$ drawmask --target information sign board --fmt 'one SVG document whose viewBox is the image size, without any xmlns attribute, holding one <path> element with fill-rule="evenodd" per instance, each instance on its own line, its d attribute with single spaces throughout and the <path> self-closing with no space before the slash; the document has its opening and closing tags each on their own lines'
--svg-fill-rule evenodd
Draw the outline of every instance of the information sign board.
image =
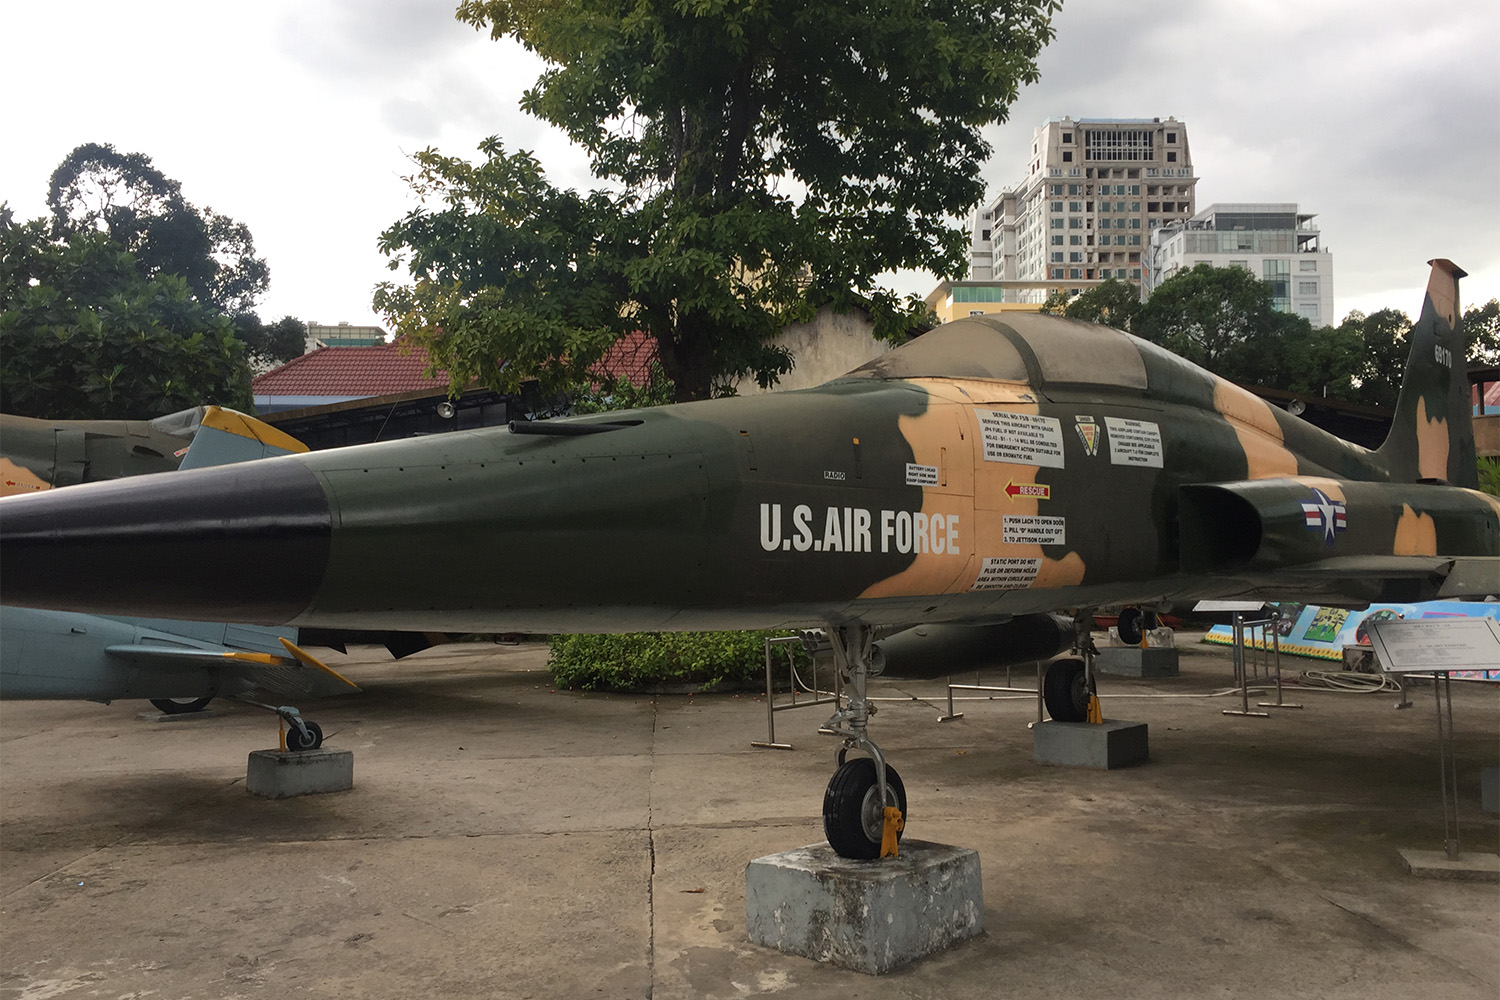
<svg viewBox="0 0 1500 1000">
<path fill-rule="evenodd" d="M 1383 671 L 1387 673 L 1423 673 L 1494 670 L 1500 662 L 1500 624 L 1489 618 L 1450 618 L 1411 621 L 1389 620 L 1369 622 L 1368 633 Z"/>
</svg>

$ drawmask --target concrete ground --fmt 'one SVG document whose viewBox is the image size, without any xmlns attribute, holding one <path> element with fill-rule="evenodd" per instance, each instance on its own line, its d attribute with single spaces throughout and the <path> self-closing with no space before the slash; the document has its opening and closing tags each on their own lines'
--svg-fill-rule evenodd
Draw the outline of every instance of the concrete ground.
<svg viewBox="0 0 1500 1000">
<path fill-rule="evenodd" d="M 643 697 L 553 691 L 540 647 L 462 646 L 431 650 L 396 664 L 374 649 L 328 660 L 365 687 L 363 694 L 303 706 L 334 746 L 355 751 L 354 790 L 278 802 L 250 797 L 244 788 L 247 751 L 276 744 L 273 717 L 229 702 L 199 721 L 147 722 L 144 703 L 4 703 L 0 708 L 0 998 L 461 997 L 731 998 L 775 994 L 811 998 L 1152 997 L 1485 998 L 1500 994 L 1500 885 L 1417 880 L 1399 868 L 1397 847 L 1443 848 L 1432 691 L 1417 691 L 1413 710 L 1394 712 L 1392 696 L 1295 692 L 1307 708 L 1258 719 L 1226 717 L 1227 651 L 1189 644 L 1175 680 L 1103 679 L 1105 715 L 1150 723 L 1151 763 L 1113 773 L 1039 767 L 1030 758 L 1031 699 L 963 702 L 964 720 L 936 723 L 942 683 L 881 680 L 883 702 L 873 730 L 909 789 L 909 835 L 979 849 L 984 869 L 986 933 L 890 976 L 868 977 L 752 946 L 745 936 L 743 868 L 751 858 L 821 840 L 821 799 L 836 746 L 814 732 L 826 708 L 778 714 L 777 732 L 795 751 L 752 749 L 765 732 L 764 701 L 752 695 Z M 1463 844 L 1474 851 L 1500 848 L 1500 823 L 1479 809 L 1478 770 L 1500 757 L 1500 698 L 1493 689 L 1454 685 Z"/>
</svg>

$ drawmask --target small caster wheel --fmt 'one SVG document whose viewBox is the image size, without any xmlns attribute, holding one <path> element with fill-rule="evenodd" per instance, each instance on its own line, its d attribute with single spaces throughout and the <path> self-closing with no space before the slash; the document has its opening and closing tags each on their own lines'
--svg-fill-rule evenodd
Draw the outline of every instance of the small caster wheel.
<svg viewBox="0 0 1500 1000">
<path fill-rule="evenodd" d="M 286 741 L 287 749 L 294 752 L 318 749 L 322 745 L 323 737 L 322 731 L 318 724 L 309 720 L 303 720 L 308 732 L 308 736 L 304 736 L 300 729 L 294 725 L 290 726 L 286 734 Z"/>
</svg>

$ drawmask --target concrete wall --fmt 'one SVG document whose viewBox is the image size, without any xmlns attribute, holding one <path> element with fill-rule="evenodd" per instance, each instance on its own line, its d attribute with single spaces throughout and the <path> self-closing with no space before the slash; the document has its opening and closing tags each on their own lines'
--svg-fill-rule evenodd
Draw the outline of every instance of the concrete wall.
<svg viewBox="0 0 1500 1000">
<path fill-rule="evenodd" d="M 873 324 L 868 314 L 861 310 L 840 314 L 824 306 L 811 322 L 788 326 L 776 339 L 776 343 L 789 349 L 796 362 L 795 369 L 781 378 L 772 391 L 806 388 L 818 385 L 843 375 L 890 349 L 890 344 L 874 339 Z M 745 378 L 738 387 L 742 396 L 764 392 L 752 379 Z"/>
</svg>

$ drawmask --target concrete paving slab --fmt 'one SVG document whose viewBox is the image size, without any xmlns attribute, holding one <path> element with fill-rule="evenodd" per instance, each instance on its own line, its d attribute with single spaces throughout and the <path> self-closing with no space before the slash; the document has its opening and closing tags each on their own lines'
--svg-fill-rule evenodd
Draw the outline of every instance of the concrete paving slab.
<svg viewBox="0 0 1500 1000">
<path fill-rule="evenodd" d="M 275 719 L 235 704 L 215 705 L 221 717 L 188 728 L 142 723 L 139 704 L 0 703 L 0 997 L 437 997 L 802 998 L 902 998 L 1033 997 L 1255 996 L 1357 998 L 1492 998 L 1500 988 L 1500 887 L 1411 879 L 1396 860 L 1397 847 L 1441 847 L 1442 819 L 1431 711 L 1393 712 L 1393 698 L 1296 692 L 1305 712 L 1258 720 L 1220 717 L 1230 673 L 1227 650 L 1193 648 L 1184 637 L 1179 678 L 1103 681 L 1105 712 L 1150 724 L 1152 766 L 1105 772 L 1038 767 L 1030 761 L 1032 701 L 965 702 L 966 719 L 938 726 L 931 703 L 883 701 L 872 730 L 904 777 L 910 801 L 908 835 L 977 849 L 984 865 L 985 934 L 879 980 L 751 946 L 745 930 L 744 867 L 750 859 L 815 841 L 835 744 L 796 722 L 794 752 L 750 751 L 741 740 L 764 726 L 764 703 L 752 697 L 650 698 L 554 692 L 541 670 L 544 651 L 485 646 L 430 651 L 397 663 L 363 649 L 329 663 L 366 687 L 365 694 L 300 706 L 359 757 L 359 785 L 345 794 L 259 801 L 243 790 L 245 753 L 275 744 Z M 1455 722 L 1464 844 L 1500 842 L 1500 820 L 1479 810 L 1479 769 L 1495 763 L 1500 706 L 1494 691 L 1455 686 Z M 880 680 L 876 695 L 942 700 L 943 685 Z"/>
<path fill-rule="evenodd" d="M 1456 858 L 1449 858 L 1445 851 L 1401 849 L 1398 853 L 1404 866 L 1412 875 L 1423 878 L 1500 883 L 1500 855 L 1471 851 L 1461 851 Z"/>
</svg>

